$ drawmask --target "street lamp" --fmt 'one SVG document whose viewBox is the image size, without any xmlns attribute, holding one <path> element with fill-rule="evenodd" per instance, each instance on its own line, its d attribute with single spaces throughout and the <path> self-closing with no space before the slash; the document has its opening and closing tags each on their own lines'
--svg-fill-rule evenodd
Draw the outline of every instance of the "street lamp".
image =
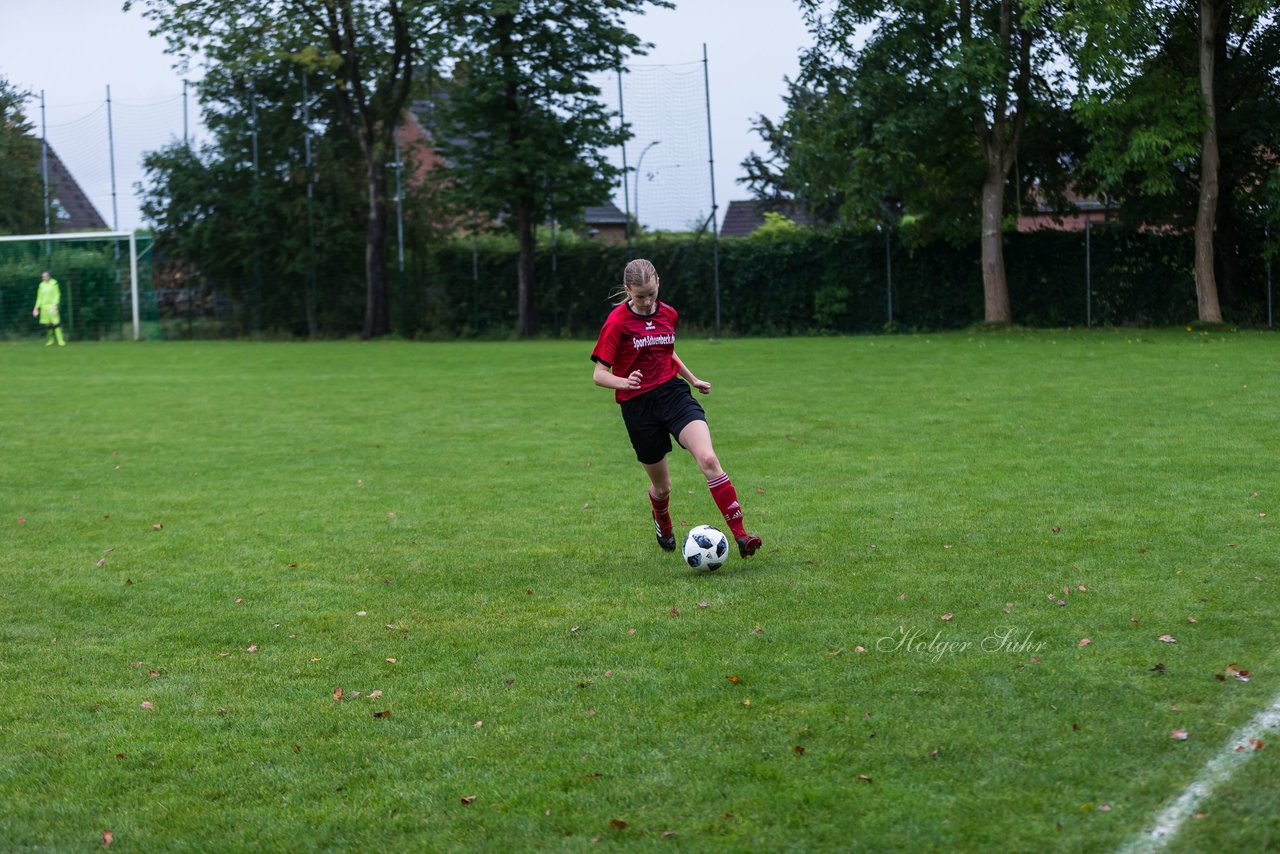
<svg viewBox="0 0 1280 854">
<path fill-rule="evenodd" d="M 652 148 L 660 143 L 660 140 L 653 140 L 643 150 L 637 161 L 636 170 L 636 181 L 634 207 L 636 222 L 637 235 L 640 229 L 639 206 L 639 197 L 641 166 L 645 155 Z"/>
</svg>

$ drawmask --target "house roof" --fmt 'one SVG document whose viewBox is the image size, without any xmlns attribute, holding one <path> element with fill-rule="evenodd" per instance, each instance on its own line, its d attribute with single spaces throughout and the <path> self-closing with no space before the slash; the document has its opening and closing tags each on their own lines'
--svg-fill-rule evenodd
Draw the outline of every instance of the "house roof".
<svg viewBox="0 0 1280 854">
<path fill-rule="evenodd" d="M 626 225 L 628 221 L 627 215 L 616 206 L 613 202 L 609 201 L 604 204 L 595 206 L 588 206 L 584 211 L 584 223 L 589 226 L 612 225 Z"/>
<path fill-rule="evenodd" d="M 50 197 L 57 202 L 60 211 L 57 221 L 51 224 L 55 232 L 73 232 L 108 228 L 107 224 L 51 146 L 47 146 L 49 189 Z"/>
<path fill-rule="evenodd" d="M 729 202 L 719 234 L 725 237 L 743 237 L 748 236 L 764 224 L 764 215 L 767 211 L 780 213 L 799 225 L 811 225 L 814 219 L 805 211 L 795 204 L 783 201 L 761 200 L 740 200 Z"/>
</svg>

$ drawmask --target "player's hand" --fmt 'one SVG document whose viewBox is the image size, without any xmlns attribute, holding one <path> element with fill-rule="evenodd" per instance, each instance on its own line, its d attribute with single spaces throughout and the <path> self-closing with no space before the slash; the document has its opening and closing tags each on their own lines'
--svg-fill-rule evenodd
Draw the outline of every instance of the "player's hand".
<svg viewBox="0 0 1280 854">
<path fill-rule="evenodd" d="M 701 393 L 705 395 L 711 393 L 712 388 L 711 383 L 698 379 L 692 380 L 692 385 Z"/>
<path fill-rule="evenodd" d="M 38 317 L 39 313 L 39 309 L 35 308 L 34 310 L 33 308 L 32 316 L 34 317 Z"/>
<path fill-rule="evenodd" d="M 637 389 L 641 386 L 643 375 L 641 371 L 635 369 L 626 379 L 626 389 Z"/>
</svg>

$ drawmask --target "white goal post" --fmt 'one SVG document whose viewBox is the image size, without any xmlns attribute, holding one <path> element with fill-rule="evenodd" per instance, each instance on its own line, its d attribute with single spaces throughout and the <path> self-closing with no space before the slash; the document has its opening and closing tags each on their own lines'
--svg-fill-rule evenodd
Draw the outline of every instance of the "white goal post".
<svg viewBox="0 0 1280 854">
<path fill-rule="evenodd" d="M 0 243 L 23 241 L 27 242 L 73 240 L 128 239 L 129 247 L 131 307 L 134 340 L 141 339 L 141 330 L 139 306 L 138 265 L 137 238 L 134 232 L 95 231 L 85 232 L 0 236 Z"/>
</svg>

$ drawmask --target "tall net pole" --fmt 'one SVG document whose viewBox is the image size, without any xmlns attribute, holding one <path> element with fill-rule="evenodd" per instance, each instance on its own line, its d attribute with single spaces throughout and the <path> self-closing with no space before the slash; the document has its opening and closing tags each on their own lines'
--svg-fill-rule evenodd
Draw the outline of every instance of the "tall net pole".
<svg viewBox="0 0 1280 854">
<path fill-rule="evenodd" d="M 628 249 L 630 249 L 632 236 L 631 215 L 629 199 L 629 181 L 625 139 L 620 146 L 622 163 L 623 196 L 626 219 L 625 228 L 625 235 Z M 626 129 L 622 79 L 622 68 L 620 64 L 616 69 L 618 92 L 618 108 L 620 127 Z"/>
<path fill-rule="evenodd" d="M 50 199 L 49 186 L 48 159 L 48 147 L 46 112 L 45 91 L 41 90 L 40 98 L 41 108 L 41 130 L 42 152 L 41 168 L 43 184 L 44 233 L 51 233 Z"/>
<path fill-rule="evenodd" d="M 713 271 L 715 318 L 715 333 L 718 338 L 721 331 L 721 309 L 718 246 L 717 206 L 715 192 L 714 165 L 714 149 L 712 139 L 712 127 L 710 101 L 709 68 L 706 42 L 703 45 L 703 63 L 708 145 L 711 200 L 711 212 L 710 216 L 713 256 Z"/>
<path fill-rule="evenodd" d="M 106 85 L 106 103 L 108 138 L 108 147 L 112 211 L 112 227 L 114 231 L 119 231 L 114 145 L 114 136 L 112 118 L 112 106 L 110 85 Z"/>
<path fill-rule="evenodd" d="M 306 196 L 306 217 L 308 248 L 308 285 L 306 306 L 309 334 L 313 338 L 317 335 L 316 298 L 315 237 L 313 208 L 314 180 L 312 149 L 312 135 L 309 112 L 309 99 L 308 76 L 305 68 L 302 72 L 302 104 L 304 128 L 304 145 Z"/>
</svg>

